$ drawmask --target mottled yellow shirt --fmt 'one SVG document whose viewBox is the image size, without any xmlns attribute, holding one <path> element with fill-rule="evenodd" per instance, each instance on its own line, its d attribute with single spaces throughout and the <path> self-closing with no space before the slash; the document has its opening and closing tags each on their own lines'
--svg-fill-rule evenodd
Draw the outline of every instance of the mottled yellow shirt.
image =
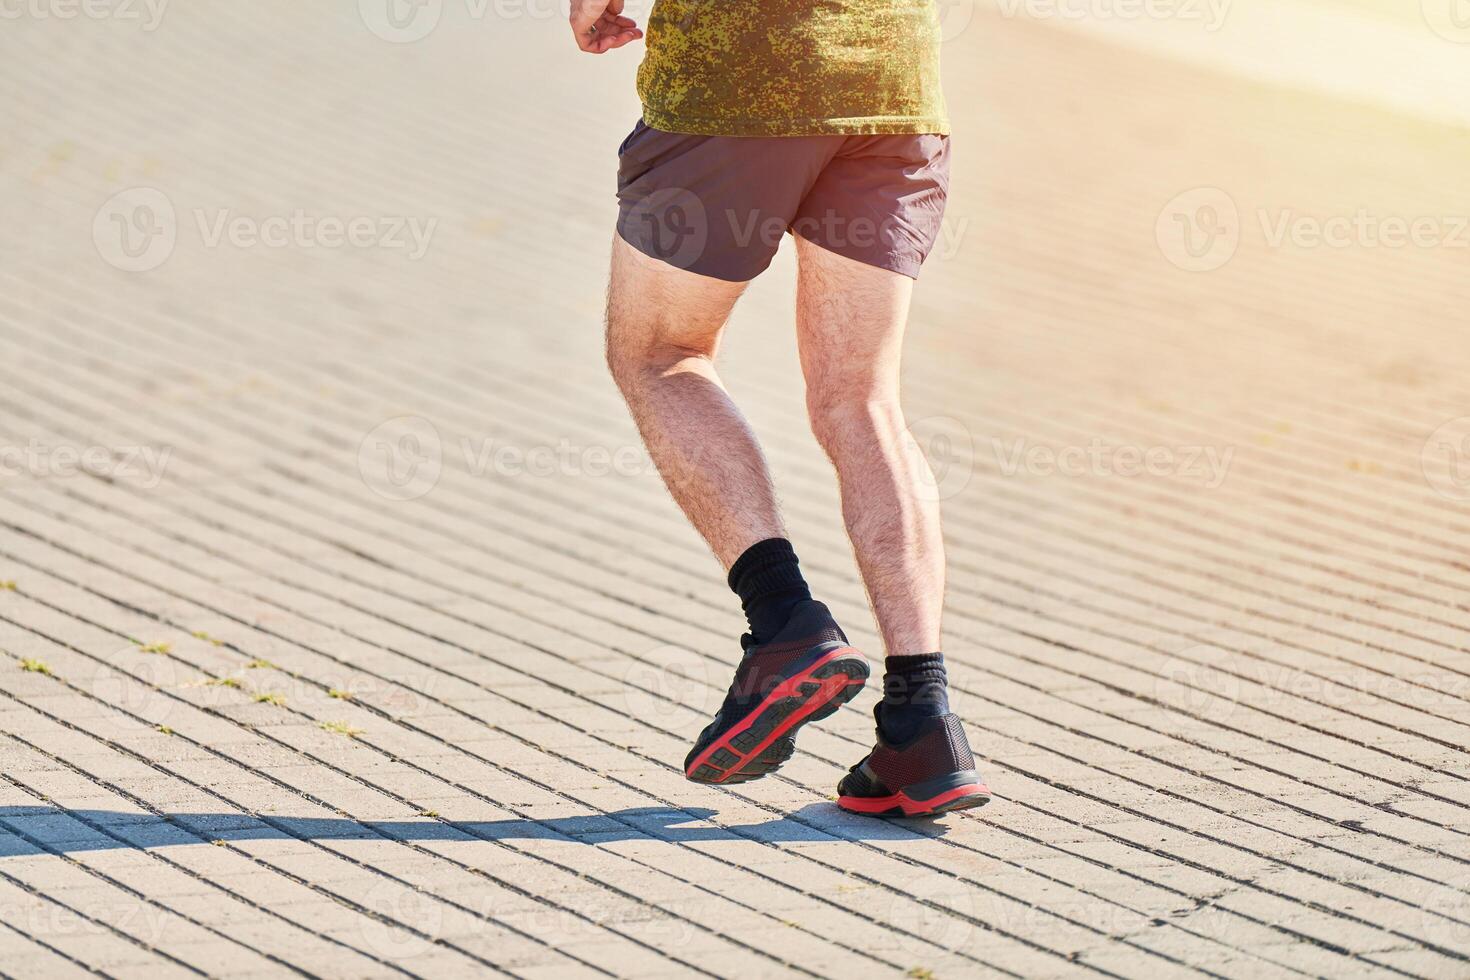
<svg viewBox="0 0 1470 980">
<path fill-rule="evenodd" d="M 646 125 L 668 132 L 744 136 L 784 136 L 826 134 L 947 134 L 949 130 L 940 79 L 940 26 L 936 0 L 656 0 L 646 30 L 646 55 L 637 76 Z"/>
</svg>

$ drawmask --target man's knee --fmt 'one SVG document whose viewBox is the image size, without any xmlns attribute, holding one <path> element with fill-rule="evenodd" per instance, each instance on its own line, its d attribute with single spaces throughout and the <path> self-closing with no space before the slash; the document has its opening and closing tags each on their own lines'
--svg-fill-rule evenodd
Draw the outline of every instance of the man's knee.
<svg viewBox="0 0 1470 980">
<path fill-rule="evenodd" d="M 714 351 L 704 346 L 674 342 L 662 336 L 658 330 L 616 322 L 610 318 L 608 326 L 605 355 L 609 371 L 620 389 L 626 392 L 663 376 L 688 359 L 711 359 Z"/>
<path fill-rule="evenodd" d="M 620 238 L 615 238 L 607 311 L 606 361 L 613 376 L 623 391 L 677 369 L 681 362 L 713 359 L 724 324 L 746 284 L 725 282 L 688 273 L 641 255 Z"/>
<path fill-rule="evenodd" d="M 620 389 L 626 392 L 642 372 L 641 362 L 642 358 L 638 346 L 630 342 L 628 338 L 618 335 L 610 326 L 606 336 L 605 349 L 605 359 L 610 374 Z"/>
</svg>

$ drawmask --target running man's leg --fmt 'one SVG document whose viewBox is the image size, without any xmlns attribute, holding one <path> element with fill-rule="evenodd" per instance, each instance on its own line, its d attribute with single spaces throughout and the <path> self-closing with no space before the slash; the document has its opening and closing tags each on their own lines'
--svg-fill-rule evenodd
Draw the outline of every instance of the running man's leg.
<svg viewBox="0 0 1470 980">
<path fill-rule="evenodd" d="M 981 805 L 989 799 L 959 718 L 949 711 L 946 674 L 940 643 L 945 573 L 939 506 L 928 464 L 907 429 L 899 398 L 900 353 L 914 284 L 908 276 L 848 258 L 798 237 L 798 333 L 812 429 L 837 470 L 846 525 L 886 649 L 884 695 L 875 712 L 878 723 L 878 745 L 838 784 L 839 803 L 846 809 L 878 815 L 931 815 Z"/>
<path fill-rule="evenodd" d="M 939 507 L 928 465 L 906 426 L 899 395 L 900 355 L 913 287 L 911 278 L 847 258 L 798 237 L 798 335 L 812 429 L 837 470 L 844 519 L 888 655 L 939 651 L 945 576 L 945 562 Z"/>
<path fill-rule="evenodd" d="M 785 535 L 766 461 L 746 420 L 728 396 L 712 363 L 732 308 L 748 284 L 728 282 L 688 272 L 645 255 L 615 235 L 607 314 L 607 358 L 610 370 L 629 407 L 650 454 L 672 496 L 727 570 L 752 544 Z"/>
<path fill-rule="evenodd" d="M 858 693 L 870 672 L 865 660 L 849 643 L 825 605 L 812 599 L 784 529 L 766 462 L 747 422 L 728 397 L 712 364 L 722 332 L 737 299 L 775 256 L 784 230 L 846 140 L 841 137 L 724 138 L 662 132 L 640 124 L 623 144 L 619 167 L 620 212 L 608 306 L 607 352 L 609 365 L 672 496 L 720 560 L 748 618 L 749 630 L 741 639 L 742 655 L 723 703 L 683 761 L 686 777 L 698 782 L 731 783 L 762 777 L 790 759 L 799 727 L 829 715 Z"/>
<path fill-rule="evenodd" d="M 723 388 L 712 364 L 727 317 L 746 286 L 686 272 L 637 251 L 620 237 L 615 241 L 609 299 L 607 351 L 609 365 L 671 494 L 729 571 L 730 583 L 741 599 L 752 627 L 728 694 L 712 722 L 700 733 L 684 762 L 686 777 L 699 782 L 732 783 L 758 778 L 778 768 L 793 755 L 795 733 L 803 724 L 828 716 L 858 693 L 870 671 L 861 655 L 851 648 L 824 605 L 811 599 L 790 543 L 786 541 L 768 469 L 752 431 Z"/>
</svg>

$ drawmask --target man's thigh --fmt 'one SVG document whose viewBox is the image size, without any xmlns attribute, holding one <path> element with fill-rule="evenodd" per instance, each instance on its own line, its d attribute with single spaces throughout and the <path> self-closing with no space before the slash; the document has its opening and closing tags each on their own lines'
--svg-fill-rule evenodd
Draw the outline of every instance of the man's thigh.
<svg viewBox="0 0 1470 980">
<path fill-rule="evenodd" d="M 906 275 L 842 255 L 797 234 L 798 279 L 797 327 L 800 356 L 810 395 L 820 399 L 836 396 L 879 396 L 896 393 L 901 349 L 915 281 Z"/>
<path fill-rule="evenodd" d="M 734 305 L 749 283 L 724 281 L 680 269 L 636 250 L 623 237 L 614 235 L 607 312 L 607 340 L 610 356 L 643 356 L 661 351 L 713 356 L 717 349 L 720 335 Z"/>
</svg>

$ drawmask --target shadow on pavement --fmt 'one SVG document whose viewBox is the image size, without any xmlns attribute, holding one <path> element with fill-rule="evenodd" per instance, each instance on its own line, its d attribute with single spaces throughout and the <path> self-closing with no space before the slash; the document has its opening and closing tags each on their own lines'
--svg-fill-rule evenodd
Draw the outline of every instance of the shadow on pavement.
<svg viewBox="0 0 1470 980">
<path fill-rule="evenodd" d="M 179 812 L 160 815 L 143 812 L 60 808 L 52 806 L 0 806 L 0 859 L 49 851 L 66 853 L 121 848 L 142 849 L 198 845 L 211 841 L 366 839 L 381 837 L 404 841 L 449 840 L 470 837 L 491 841 L 524 839 L 563 840 L 594 846 L 626 840 L 662 840 L 674 843 L 752 840 L 774 843 L 904 840 L 943 836 L 949 829 L 942 822 L 918 820 L 882 820 L 845 813 L 833 803 L 812 803 L 789 815 L 757 823 L 721 825 L 711 822 L 718 812 L 707 808 L 631 808 L 611 813 L 537 819 L 519 818 L 485 821 L 460 821 L 428 815 L 413 819 L 355 820 L 350 818 Z"/>
</svg>

